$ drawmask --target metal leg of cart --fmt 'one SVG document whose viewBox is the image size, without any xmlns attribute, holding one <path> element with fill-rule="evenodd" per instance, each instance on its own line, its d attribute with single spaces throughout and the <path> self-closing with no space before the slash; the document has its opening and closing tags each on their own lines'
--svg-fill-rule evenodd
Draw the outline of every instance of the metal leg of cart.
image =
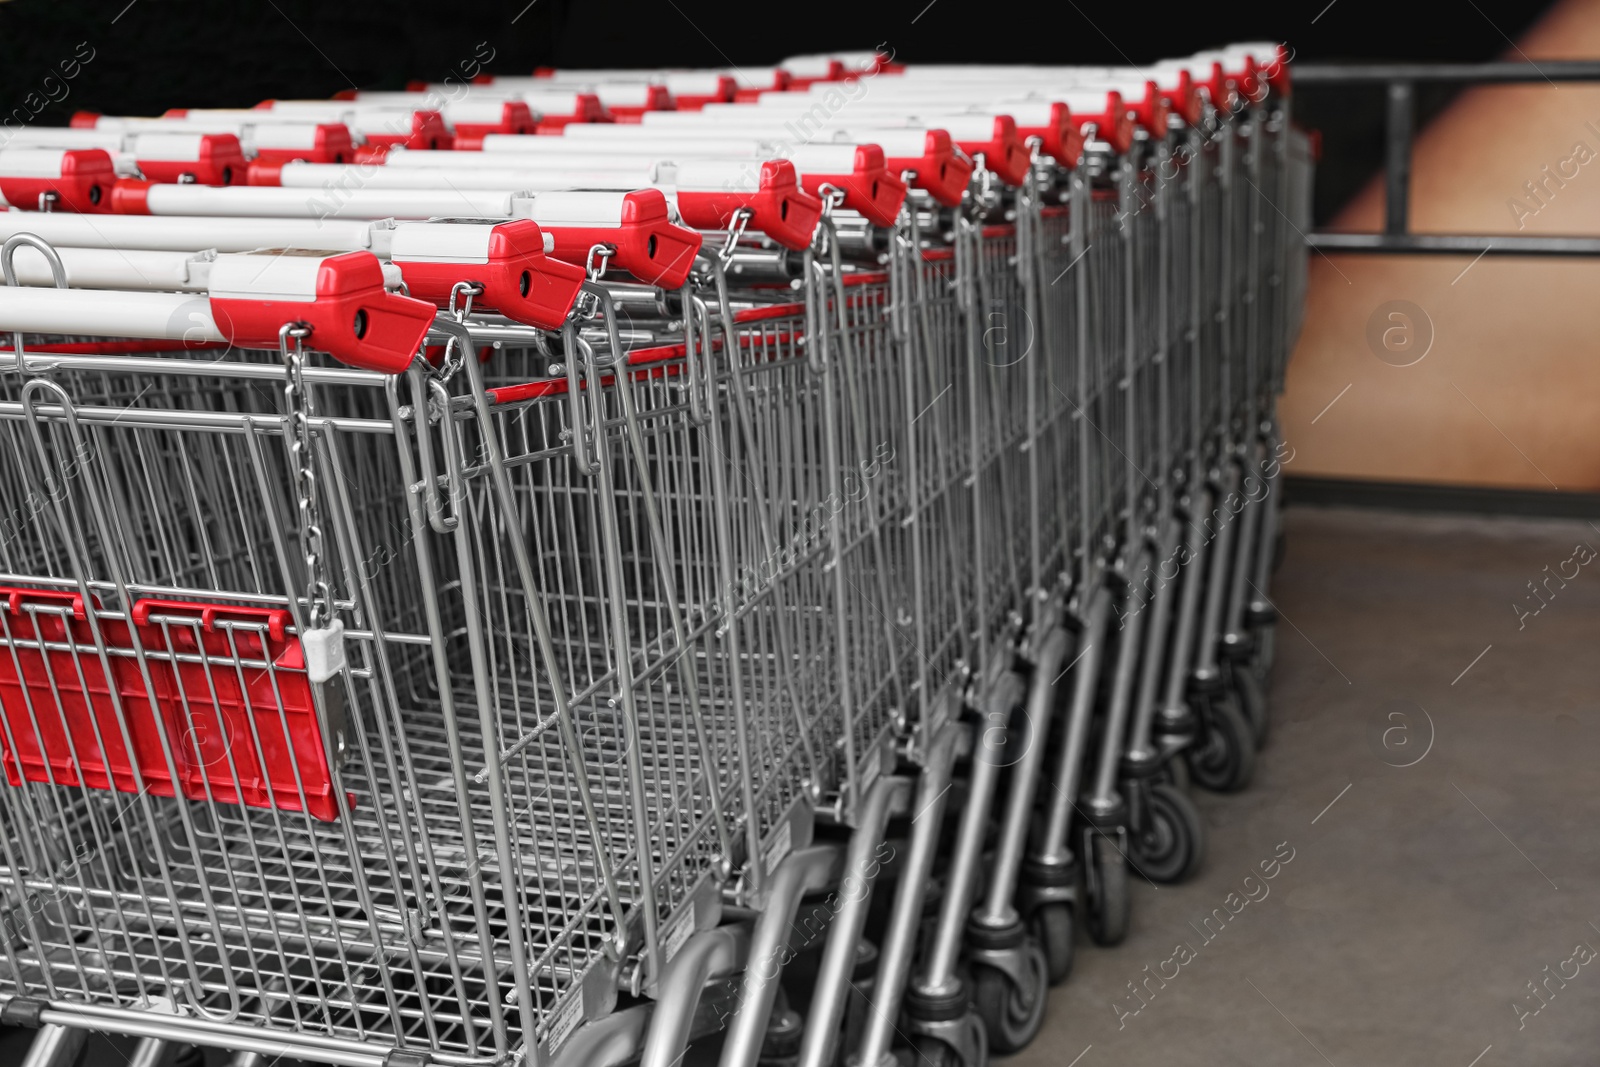
<svg viewBox="0 0 1600 1067">
<path fill-rule="evenodd" d="M 818 970 L 799 1059 L 800 1067 L 826 1067 L 833 1062 L 850 990 L 850 976 L 857 946 L 866 920 L 871 891 L 881 864 L 878 856 L 891 812 L 907 803 L 912 784 L 909 778 L 890 776 L 877 779 L 865 792 L 857 809 L 857 822 L 847 850 L 845 866 L 838 893 L 838 903 Z"/>
<path fill-rule="evenodd" d="M 1026 748 L 1012 768 L 1010 788 L 994 855 L 988 874 L 984 899 L 968 919 L 966 933 L 975 1007 L 987 1030 L 991 1050 L 1009 1054 L 1029 1045 L 1043 1023 L 1048 987 L 1056 977 L 1048 943 L 1030 932 L 1031 912 L 1018 911 L 1016 892 L 1034 815 L 1035 799 L 1057 705 L 1058 680 L 1071 642 L 1066 630 L 1056 626 L 1043 638 L 1023 708 L 1024 721 L 1017 732 Z"/>
<path fill-rule="evenodd" d="M 85 1046 L 89 1035 L 87 1030 L 55 1024 L 47 1024 L 40 1027 L 22 1061 L 21 1067 L 72 1067 Z"/>
<path fill-rule="evenodd" d="M 927 754 L 913 804 L 912 836 L 905 868 L 900 873 L 888 927 L 883 938 L 875 986 L 875 995 L 856 1056 L 847 1061 L 859 1067 L 888 1067 L 896 1061 L 891 1049 L 894 1026 L 914 959 L 915 940 L 922 920 L 923 902 L 935 858 L 957 748 L 966 727 L 948 720 L 927 746 Z"/>
<path fill-rule="evenodd" d="M 720 1062 L 721 1067 L 754 1067 L 760 1057 L 767 1028 L 782 990 L 779 979 L 788 954 L 792 923 L 803 896 L 823 890 L 839 880 L 844 851 L 835 844 L 819 844 L 800 849 L 787 856 L 770 874 L 765 899 L 750 940 L 749 963 L 743 977 L 738 1007 L 726 1031 Z"/>
<path fill-rule="evenodd" d="M 1006 672 L 992 683 L 979 704 L 981 717 L 975 731 L 967 798 L 947 871 L 943 897 L 931 944 L 924 951 L 922 968 L 913 979 L 906 995 L 905 1012 L 908 1028 L 921 1056 L 939 1063 L 949 1060 L 971 1067 L 988 1062 L 988 1039 L 984 1025 L 970 1007 L 971 991 L 957 971 L 972 901 L 979 887 L 983 847 L 1006 746 L 1005 730 L 996 731 L 984 724 L 989 721 L 1007 722 L 1026 691 L 1021 676 Z"/>
</svg>

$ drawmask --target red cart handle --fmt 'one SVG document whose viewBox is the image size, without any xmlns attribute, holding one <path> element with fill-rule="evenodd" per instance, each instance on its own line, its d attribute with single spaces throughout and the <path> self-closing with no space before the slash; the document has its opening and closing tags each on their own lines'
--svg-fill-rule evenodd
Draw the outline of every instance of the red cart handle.
<svg viewBox="0 0 1600 1067">
<path fill-rule="evenodd" d="M 1159 71 L 1162 80 L 1168 84 L 1162 91 L 1172 112 L 1176 114 L 1191 126 L 1198 125 L 1202 118 L 1203 104 L 1191 74 L 1187 67 Z"/>
<path fill-rule="evenodd" d="M 733 228 L 735 214 L 742 210 L 751 212 L 746 225 L 749 230 L 762 233 L 784 247 L 800 251 L 809 246 L 822 214 L 822 201 L 802 190 L 793 162 L 774 159 L 760 164 L 759 174 L 752 174 L 752 163 L 692 161 L 678 165 L 675 180 L 678 210 L 685 224 L 701 230 L 723 230 Z"/>
<path fill-rule="evenodd" d="M 1193 76 L 1195 86 L 1206 91 L 1212 104 L 1221 115 L 1225 116 L 1231 113 L 1233 106 L 1233 95 L 1230 80 L 1219 61 L 1200 62 L 1197 67 L 1201 73 Z"/>
<path fill-rule="evenodd" d="M 1144 129 L 1153 137 L 1160 138 L 1166 136 L 1171 108 L 1167 99 L 1153 80 L 1145 80 L 1143 94 L 1137 98 L 1130 96 L 1124 96 L 1124 103 L 1135 122 Z"/>
<path fill-rule="evenodd" d="M 340 122 L 315 124 L 263 124 L 252 127 L 250 138 L 257 162 L 284 163 L 294 161 L 329 163 L 349 162 L 354 156 L 354 143 L 348 128 Z"/>
<path fill-rule="evenodd" d="M 547 246 L 555 246 L 533 219 L 505 222 L 485 220 L 402 223 L 395 228 L 391 241 L 390 260 L 399 267 L 411 295 L 448 307 L 455 285 L 467 279 L 483 289 L 474 299 L 474 306 L 497 311 L 514 320 L 550 330 L 559 329 L 568 316 L 586 277 L 582 267 L 547 256 Z"/>
<path fill-rule="evenodd" d="M 386 291 L 381 263 L 371 252 L 357 251 L 336 255 L 302 250 L 271 250 L 219 256 L 210 268 L 210 307 L 218 329 L 229 342 L 250 348 L 277 348 L 282 325 L 296 321 L 311 327 L 308 345 L 356 368 L 397 374 L 409 367 L 436 315 L 433 304 Z"/>
<path fill-rule="evenodd" d="M 524 134 L 536 132 L 536 121 L 528 104 L 519 100 L 502 100 L 482 101 L 467 100 L 446 105 L 443 113 L 445 121 L 453 127 L 457 138 L 481 138 L 489 134 Z"/>
<path fill-rule="evenodd" d="M 0 195 L 14 208 L 33 210 L 39 209 L 41 197 L 51 197 L 56 208 L 77 213 L 102 213 L 109 210 L 109 190 L 116 179 L 110 155 L 104 149 L 80 149 L 64 150 L 16 148 L 0 152 Z"/>
<path fill-rule="evenodd" d="M 553 240 L 553 255 L 568 262 L 589 265 L 592 250 L 599 246 L 609 250 L 608 263 L 647 284 L 675 290 L 684 284 L 702 243 L 701 234 L 673 223 L 664 194 L 656 188 L 623 193 L 585 192 L 538 193 L 531 201 L 531 216 Z"/>
<path fill-rule="evenodd" d="M 1072 110 L 1072 116 L 1081 133 L 1092 124 L 1095 128 L 1095 135 L 1099 140 L 1107 143 L 1119 154 L 1127 152 L 1133 143 L 1134 121 L 1120 92 L 1113 90 L 1095 90 L 1069 94 L 1068 103 Z"/>
<path fill-rule="evenodd" d="M 971 158 L 983 157 L 985 167 L 1007 185 L 1019 186 L 1026 178 L 1030 164 L 1030 153 L 1013 117 L 1003 111 L 1006 105 L 998 105 L 994 112 L 976 115 L 970 118 L 963 116 L 941 116 L 931 120 L 946 128 L 954 142 Z"/>
<path fill-rule="evenodd" d="M 247 172 L 247 164 L 237 136 L 225 133 L 192 134 L 169 132 L 139 133 L 133 140 L 132 153 L 145 179 L 160 183 L 175 183 L 188 179 L 205 185 L 224 186 L 243 183 Z"/>
<path fill-rule="evenodd" d="M 1069 104 L 1058 99 L 1041 104 L 1031 101 L 1009 103 L 1005 105 L 1011 112 L 1019 135 L 1025 142 L 1037 138 L 1044 153 L 1052 157 L 1062 166 L 1074 167 L 1082 156 L 1083 137 Z"/>
<path fill-rule="evenodd" d="M 846 139 L 874 141 L 883 149 L 887 168 L 901 174 L 912 173 L 911 187 L 927 191 L 936 202 L 953 207 L 960 203 L 970 181 L 975 164 L 958 147 L 947 130 L 940 128 L 909 128 L 904 130 L 884 129 L 862 131 L 858 137 L 849 133 L 842 134 Z"/>
<path fill-rule="evenodd" d="M 830 186 L 843 192 L 843 206 L 858 212 L 875 225 L 887 227 L 894 224 L 906 196 L 907 188 L 899 173 L 888 168 L 882 148 L 876 144 L 807 144 L 796 147 L 790 154 L 790 158 L 800 172 L 802 184 L 806 191 L 817 196 L 823 195 L 823 186 Z"/>
</svg>

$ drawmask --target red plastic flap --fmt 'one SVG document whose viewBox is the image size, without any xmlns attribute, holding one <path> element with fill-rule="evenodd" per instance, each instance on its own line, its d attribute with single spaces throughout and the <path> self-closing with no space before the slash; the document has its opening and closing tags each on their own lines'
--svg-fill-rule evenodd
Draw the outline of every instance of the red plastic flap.
<svg viewBox="0 0 1600 1067">
<path fill-rule="evenodd" d="M 747 224 L 750 231 L 763 233 L 784 247 L 800 251 L 809 246 L 821 217 L 822 202 L 802 190 L 793 164 L 786 160 L 773 160 L 762 163 L 756 190 L 749 191 L 725 187 L 712 190 L 678 187 L 677 198 L 679 213 L 686 224 L 697 229 L 710 230 L 730 229 L 735 212 L 745 208 L 753 212 Z"/>
<path fill-rule="evenodd" d="M 684 284 L 702 243 L 701 234 L 671 222 L 667 201 L 659 189 L 645 189 L 624 194 L 620 221 L 614 225 L 566 224 L 550 221 L 541 223 L 543 230 L 554 238 L 554 256 L 572 263 L 587 264 L 591 248 L 604 244 L 616 250 L 609 262 L 612 267 L 625 271 L 644 283 L 675 290 Z"/>
<path fill-rule="evenodd" d="M 328 822 L 338 817 L 338 805 L 300 641 L 286 635 L 288 611 L 157 599 L 136 603 L 132 615 L 149 662 L 161 712 L 177 757 L 182 794 L 189 799 L 305 812 Z M 152 789 L 162 795 L 174 795 L 163 764 L 140 764 L 147 781 L 167 779 L 166 787 Z"/>
<path fill-rule="evenodd" d="M 257 143 L 255 147 L 255 160 L 262 162 L 281 163 L 300 161 L 319 163 L 346 163 L 354 157 L 354 143 L 348 128 L 340 122 L 315 125 L 311 147 L 284 147 Z"/>
<path fill-rule="evenodd" d="M 844 193 L 844 206 L 861 214 L 875 225 L 888 227 L 894 225 L 908 189 L 898 173 L 889 169 L 880 146 L 873 144 L 855 145 L 852 170 L 848 172 L 831 172 L 805 168 L 801 178 L 806 191 L 820 197 L 824 185 L 835 187 Z M 805 167 L 804 146 L 796 152 Z"/>
<path fill-rule="evenodd" d="M 100 637 L 109 654 L 102 661 L 80 595 L 71 592 L 0 588 L 5 610 L 0 647 L 0 711 L 6 728 L 0 735 L 0 761 L 12 786 L 26 781 L 136 793 L 140 780 L 152 795 L 301 811 L 326 822 L 338 817 L 338 804 L 300 643 L 286 634 L 287 611 L 175 601 L 141 601 L 134 605 L 131 624 L 104 616 L 97 620 Z M 150 679 L 147 687 L 133 639 L 136 630 Z M 302 803 L 296 772 L 306 795 Z M 29 603 L 46 609 L 30 613 Z"/>
<path fill-rule="evenodd" d="M 164 160 L 150 159 L 138 154 L 138 142 L 135 146 L 138 167 L 145 178 L 155 183 L 176 183 L 188 176 L 201 185 L 224 186 L 244 183 L 247 165 L 238 137 L 232 134 L 202 134 L 199 139 L 199 149 L 194 160 Z"/>
<path fill-rule="evenodd" d="M 451 262 L 436 258 L 412 258 L 398 245 L 390 258 L 401 270 L 411 295 L 447 307 L 454 285 L 470 280 L 483 288 L 482 294 L 474 298 L 474 306 L 499 312 L 517 321 L 552 330 L 562 327 L 586 277 L 582 267 L 544 254 L 544 234 L 538 223 L 527 219 L 494 224 L 487 237 L 487 262 Z M 416 224 L 417 230 L 425 233 L 430 224 Z"/>
<path fill-rule="evenodd" d="M 310 299 L 288 299 L 270 292 L 219 291 L 214 281 L 209 303 L 219 331 L 232 343 L 250 348 L 277 348 L 280 328 L 287 322 L 303 323 L 313 330 L 306 345 L 329 354 L 350 366 L 385 373 L 399 373 L 409 367 L 434 319 L 436 309 L 431 303 L 385 291 L 381 264 L 371 252 L 356 251 L 323 258 L 316 272 L 315 293 Z M 213 279 L 220 278 L 219 267 L 213 266 Z M 273 258 L 293 256 L 292 251 Z"/>
<path fill-rule="evenodd" d="M 24 210 L 37 210 L 41 196 L 54 195 L 56 209 L 80 213 L 103 213 L 110 210 L 108 193 L 116 179 L 110 155 L 102 149 L 75 149 L 58 152 L 59 162 L 50 164 L 51 174 L 42 173 L 42 168 L 26 168 L 37 173 L 0 172 L 0 194 L 12 207 Z M 52 154 L 46 150 L 14 149 L 16 156 L 25 153 L 42 157 Z"/>
</svg>

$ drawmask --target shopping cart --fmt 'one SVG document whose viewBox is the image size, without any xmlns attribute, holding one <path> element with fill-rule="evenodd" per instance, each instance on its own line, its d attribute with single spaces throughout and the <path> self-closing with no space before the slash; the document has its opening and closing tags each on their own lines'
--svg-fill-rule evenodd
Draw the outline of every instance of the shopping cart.
<svg viewBox="0 0 1600 1067">
<path fill-rule="evenodd" d="M 726 1026 L 725 1067 L 772 1055 L 826 1067 L 839 1051 L 882 1067 L 899 1030 L 923 1056 L 975 1065 L 1033 1039 L 1081 923 L 1108 944 L 1127 928 L 1126 862 L 1175 881 L 1197 866 L 1204 842 L 1173 764 L 1215 788 L 1241 787 L 1266 721 L 1254 691 L 1270 666 L 1275 495 L 1229 508 L 1275 477 L 1280 443 L 1271 411 L 1304 285 L 1305 142 L 1290 130 L 1281 52 L 1253 44 L 1142 70 L 902 68 L 877 56 L 821 56 L 743 72 L 575 72 L 138 121 L 86 116 L 77 130 L 0 153 L 6 264 L 0 311 L 16 364 L 0 375 L 0 421 L 22 463 L 0 475 L 0 501 L 14 517 L 0 546 L 0 741 L 10 788 L 0 788 L 8 924 L 0 974 L 6 1019 L 46 1026 L 40 1048 L 70 1055 L 62 1024 L 332 1063 L 676 1063 L 690 1040 Z M 874 887 L 894 868 L 869 1012 L 852 1004 Z M 820 947 L 805 1020 L 788 1006 L 786 961 Z M 841 79 L 870 79 L 845 112 L 816 108 Z M 323 292 L 311 278 L 336 259 L 365 281 Z M 882 846 L 901 816 L 909 845 L 891 866 Z M 251 188 L 217 167 L 233 139 Z M 821 913 L 797 916 L 804 895 L 832 891 Z M 965 758 L 965 804 L 946 812 Z"/>
</svg>

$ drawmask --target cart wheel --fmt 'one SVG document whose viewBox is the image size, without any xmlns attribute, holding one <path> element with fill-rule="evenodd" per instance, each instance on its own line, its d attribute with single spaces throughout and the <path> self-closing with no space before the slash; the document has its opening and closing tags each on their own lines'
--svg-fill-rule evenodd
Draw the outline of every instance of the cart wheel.
<svg viewBox="0 0 1600 1067">
<path fill-rule="evenodd" d="M 1070 974 L 1073 966 L 1075 953 L 1075 936 L 1072 907 L 1068 902 L 1056 902 L 1040 905 L 1032 917 L 1033 933 L 1044 949 L 1048 965 L 1049 982 L 1053 986 L 1065 981 Z"/>
<path fill-rule="evenodd" d="M 1186 794 L 1170 785 L 1157 784 L 1151 790 L 1146 809 L 1146 824 L 1143 831 L 1130 836 L 1129 858 L 1142 875 L 1155 882 L 1172 883 L 1184 881 L 1197 871 L 1203 859 L 1206 846 L 1204 824 L 1194 803 Z"/>
<path fill-rule="evenodd" d="M 1099 945 L 1108 947 L 1120 944 L 1128 933 L 1131 905 L 1126 861 L 1112 839 L 1103 835 L 1095 835 L 1089 860 L 1094 869 L 1087 898 L 1086 924 L 1091 937 Z"/>
<path fill-rule="evenodd" d="M 1233 669 L 1234 689 L 1241 708 L 1254 736 L 1254 744 L 1258 750 L 1264 747 L 1270 730 L 1270 719 L 1263 684 L 1251 664 L 1240 664 Z"/>
<path fill-rule="evenodd" d="M 970 1064 L 963 1059 L 962 1052 L 939 1038 L 926 1035 L 918 1035 L 912 1039 L 911 1062 L 910 1067 L 988 1067 L 989 1059 L 988 1039 L 985 1026 L 976 1015 L 969 1013 L 964 1021 L 969 1028 L 968 1041 L 977 1058 Z"/>
<path fill-rule="evenodd" d="M 1049 968 L 1043 947 L 1031 937 L 1024 941 L 1024 960 L 1029 977 L 1025 986 L 1019 986 L 1003 971 L 980 964 L 973 965 L 973 998 L 975 1011 L 984 1024 L 990 1050 L 1005 1055 L 1020 1051 L 1034 1040 L 1044 1021 L 1049 983 Z"/>
<path fill-rule="evenodd" d="M 1255 738 L 1251 728 L 1230 693 L 1213 700 L 1203 709 L 1201 736 L 1185 753 L 1192 781 L 1203 788 L 1217 792 L 1234 792 L 1247 787 L 1253 775 L 1255 759 Z"/>
</svg>

